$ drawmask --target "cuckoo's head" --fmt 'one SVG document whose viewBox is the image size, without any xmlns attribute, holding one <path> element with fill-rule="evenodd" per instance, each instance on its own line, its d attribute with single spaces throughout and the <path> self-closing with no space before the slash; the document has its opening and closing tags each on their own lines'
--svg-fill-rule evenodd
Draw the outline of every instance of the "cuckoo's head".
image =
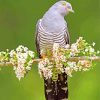
<svg viewBox="0 0 100 100">
<path fill-rule="evenodd" d="M 74 9 L 73 11 L 72 6 L 69 2 L 63 1 L 59 1 L 53 5 L 56 11 L 62 15 L 64 16 L 68 14 L 69 12 L 73 12 L 74 14 Z"/>
</svg>

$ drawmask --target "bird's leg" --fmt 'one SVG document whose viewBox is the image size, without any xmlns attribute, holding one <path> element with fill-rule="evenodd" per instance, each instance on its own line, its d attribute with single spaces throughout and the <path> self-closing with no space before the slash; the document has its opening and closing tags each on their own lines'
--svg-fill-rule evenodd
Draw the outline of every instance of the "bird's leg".
<svg viewBox="0 0 100 100">
<path fill-rule="evenodd" d="M 58 82 L 57 80 L 58 84 L 58 100 L 68 100 L 68 89 L 67 76 L 65 73 L 61 73 L 63 74 L 59 74 L 58 77 Z"/>
<path fill-rule="evenodd" d="M 57 85 L 56 87 L 57 83 L 56 85 L 55 82 L 51 79 L 45 80 L 44 78 L 44 84 L 45 96 L 46 100 L 59 100 L 57 99 L 56 98 L 57 94 L 56 93 L 55 86 L 57 89 Z"/>
</svg>

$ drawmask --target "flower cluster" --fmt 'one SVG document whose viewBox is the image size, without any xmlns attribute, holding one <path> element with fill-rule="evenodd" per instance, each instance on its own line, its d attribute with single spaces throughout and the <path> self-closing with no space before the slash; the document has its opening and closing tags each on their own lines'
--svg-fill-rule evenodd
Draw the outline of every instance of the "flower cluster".
<svg viewBox="0 0 100 100">
<path fill-rule="evenodd" d="M 45 77 L 45 79 L 48 79 L 52 77 L 52 69 L 53 67 L 52 62 L 50 62 L 48 58 L 45 58 L 39 62 L 38 67 L 39 73 L 41 77 Z"/>
<path fill-rule="evenodd" d="M 6 52 L 2 51 L 0 53 L 0 63 L 3 62 L 8 62 L 9 60 L 9 50 L 7 48 Z"/>
<path fill-rule="evenodd" d="M 58 43 L 54 43 L 53 48 L 52 50 L 41 50 L 41 54 L 43 58 L 39 59 L 35 58 L 35 53 L 27 48 L 28 47 L 21 46 L 23 45 L 18 46 L 16 50 L 13 50 L 9 51 L 8 48 L 5 52 L 3 51 L 0 52 L 0 66 L 6 65 L 9 64 L 13 65 L 13 68 L 15 72 L 16 76 L 19 80 L 25 76 L 27 72 L 31 70 L 31 65 L 32 67 L 33 60 L 39 61 L 38 65 L 38 69 L 40 76 L 44 78 L 44 79 L 48 79 L 52 78 L 54 81 L 58 79 L 58 74 L 65 73 L 69 76 L 71 77 L 72 76 L 72 72 L 82 71 L 86 71 L 91 69 L 93 65 L 93 61 L 95 57 L 96 58 L 99 53 L 100 55 L 100 51 L 96 51 L 94 48 L 95 44 L 94 41 L 91 45 L 88 43 L 81 37 L 78 38 L 76 42 L 70 45 L 68 44 L 63 48 L 62 49 Z M 85 57 L 85 59 L 70 60 L 72 59 L 70 58 L 79 58 Z M 90 58 L 92 59 L 87 59 Z"/>
<path fill-rule="evenodd" d="M 48 57 L 47 53 L 45 56 L 45 58 L 44 58 L 40 61 L 38 65 L 39 71 L 40 76 L 41 76 L 46 79 L 51 78 L 55 80 L 57 80 L 58 76 L 58 74 L 65 73 L 69 76 L 71 77 L 72 76 L 72 72 L 75 71 L 86 71 L 92 68 L 93 64 L 92 60 L 87 59 L 83 60 L 74 61 L 70 61 L 67 59 L 74 57 L 82 57 L 84 56 L 88 58 L 89 57 L 96 57 L 96 55 L 100 53 L 99 51 L 95 51 L 94 47 L 95 45 L 94 41 L 92 45 L 91 43 L 91 45 L 84 40 L 83 39 L 82 37 L 78 37 L 80 38 L 76 41 L 77 42 L 72 44 L 72 45 L 67 44 L 65 47 L 66 48 L 62 48 L 58 45 L 60 44 L 54 43 L 52 53 L 52 59 Z"/>
<path fill-rule="evenodd" d="M 31 66 L 33 62 L 34 54 L 35 53 L 29 50 L 28 49 L 28 48 L 21 45 L 19 46 L 18 47 L 16 50 L 11 50 L 10 54 L 9 52 L 10 56 L 10 63 L 12 63 L 13 64 L 16 76 L 19 80 L 24 77 L 25 74 L 30 70 L 31 70 Z"/>
<path fill-rule="evenodd" d="M 29 50 L 28 48 L 21 45 L 19 46 L 18 46 L 16 50 L 13 50 L 9 51 L 8 48 L 6 52 L 3 52 L 5 51 L 0 52 L 0 63 L 7 63 L 8 62 L 13 65 L 13 68 L 15 71 L 16 76 L 19 80 L 24 77 L 26 73 L 30 70 L 31 70 L 31 67 L 33 62 L 34 54 L 35 56 L 34 52 Z"/>
</svg>

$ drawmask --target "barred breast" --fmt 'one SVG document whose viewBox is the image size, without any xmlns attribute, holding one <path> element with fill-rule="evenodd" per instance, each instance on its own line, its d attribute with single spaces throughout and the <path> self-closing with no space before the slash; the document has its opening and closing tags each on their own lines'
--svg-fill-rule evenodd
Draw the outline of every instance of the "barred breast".
<svg viewBox="0 0 100 100">
<path fill-rule="evenodd" d="M 66 33 L 66 26 L 61 32 L 57 33 L 52 33 L 46 32 L 43 28 L 41 24 L 41 20 L 38 27 L 39 44 L 40 48 L 40 50 L 45 49 L 52 49 L 54 43 L 59 43 L 60 47 L 64 47 L 66 44 L 65 38 L 64 37 Z"/>
</svg>

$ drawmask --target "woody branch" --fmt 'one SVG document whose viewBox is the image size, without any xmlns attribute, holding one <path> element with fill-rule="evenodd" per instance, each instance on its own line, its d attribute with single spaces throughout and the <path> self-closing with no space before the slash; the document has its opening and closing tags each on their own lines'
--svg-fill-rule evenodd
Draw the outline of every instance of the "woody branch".
<svg viewBox="0 0 100 100">
<path fill-rule="evenodd" d="M 67 61 L 72 61 L 76 62 L 80 60 L 89 60 L 96 61 L 100 62 L 100 57 L 99 56 L 91 57 L 83 56 L 81 57 L 73 57 L 67 58 Z M 1 62 L 0 65 L 0 67 L 5 66 L 13 66 L 12 63 L 8 62 Z M 33 59 L 33 63 L 36 62 L 38 62 L 42 60 L 43 59 Z M 52 59 L 51 58 L 51 60 L 52 60 Z"/>
</svg>

